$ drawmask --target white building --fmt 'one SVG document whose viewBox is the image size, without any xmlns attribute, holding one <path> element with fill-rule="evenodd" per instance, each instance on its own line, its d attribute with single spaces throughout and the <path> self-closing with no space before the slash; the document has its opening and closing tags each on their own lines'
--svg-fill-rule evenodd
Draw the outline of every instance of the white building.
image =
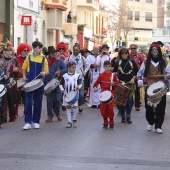
<svg viewBox="0 0 170 170">
<path fill-rule="evenodd" d="M 31 45 L 33 41 L 37 40 L 42 41 L 42 30 L 41 25 L 42 27 L 41 20 L 41 4 L 40 0 L 14 0 L 14 47 L 17 48 L 17 46 L 21 43 L 27 43 Z M 22 25 L 23 24 L 25 25 Z M 27 25 L 28 24 L 30 25 Z"/>
</svg>

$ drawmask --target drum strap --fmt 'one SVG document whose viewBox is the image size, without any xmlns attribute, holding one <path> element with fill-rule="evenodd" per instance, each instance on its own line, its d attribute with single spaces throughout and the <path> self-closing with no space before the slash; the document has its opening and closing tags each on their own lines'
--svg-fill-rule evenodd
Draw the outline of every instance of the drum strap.
<svg viewBox="0 0 170 170">
<path fill-rule="evenodd" d="M 111 76 L 111 83 L 113 82 L 114 73 L 112 73 Z M 110 90 L 112 91 L 113 86 L 112 85 L 112 84 L 110 84 Z"/>
</svg>

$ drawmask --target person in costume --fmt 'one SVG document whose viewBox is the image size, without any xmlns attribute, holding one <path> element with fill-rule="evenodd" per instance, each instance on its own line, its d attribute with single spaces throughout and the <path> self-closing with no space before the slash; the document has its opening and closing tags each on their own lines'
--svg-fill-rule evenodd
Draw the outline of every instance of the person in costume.
<svg viewBox="0 0 170 170">
<path fill-rule="evenodd" d="M 41 78 L 48 74 L 49 70 L 48 69 L 48 64 L 47 60 L 41 52 L 42 50 L 43 45 L 42 43 L 38 41 L 34 41 L 32 44 L 33 49 L 33 53 L 27 56 L 24 62 L 22 67 L 23 71 L 23 81 L 31 82 L 29 81 L 31 81 L 38 76 L 38 78 Z M 33 123 L 35 129 L 39 129 L 40 127 L 40 122 L 42 105 L 42 101 L 44 90 L 44 86 L 41 86 L 41 87 L 33 91 L 29 92 L 25 92 L 25 124 L 23 128 L 23 130 L 26 130 L 31 129 L 31 124 Z M 32 110 L 33 98 L 34 100 L 34 105 Z"/>
<path fill-rule="evenodd" d="M 135 86 L 134 81 L 136 75 L 138 71 L 138 68 L 135 62 L 136 61 L 130 60 L 130 56 L 129 52 L 127 48 L 121 48 L 121 49 L 119 52 L 118 59 L 116 63 L 115 64 L 113 72 L 117 73 L 117 76 L 119 80 L 119 83 L 126 84 L 127 87 L 131 87 L 130 88 L 135 90 Z M 130 124 L 132 123 L 131 116 L 131 112 L 133 104 L 132 95 L 133 94 L 130 94 L 127 101 L 126 105 L 124 106 L 119 105 L 118 107 L 120 111 L 121 117 L 121 123 L 125 123 Z"/>
<path fill-rule="evenodd" d="M 48 47 L 48 52 L 44 53 L 47 54 L 48 54 L 48 60 L 47 58 L 49 69 L 49 73 L 45 78 L 45 85 L 49 83 L 52 79 L 53 78 L 57 78 L 59 82 L 61 80 L 61 76 L 67 72 L 67 69 L 64 62 L 59 58 L 56 57 L 56 51 L 53 45 Z M 54 111 L 55 115 L 56 115 L 58 120 L 60 121 L 62 120 L 62 116 L 60 114 L 61 96 L 61 92 L 59 86 L 57 86 L 51 93 L 47 94 L 46 93 L 47 103 L 47 113 L 48 117 L 46 121 L 46 123 L 48 123 L 52 122 L 53 116 L 54 116 L 53 112 Z M 53 111 L 51 110 L 53 109 Z"/>
<path fill-rule="evenodd" d="M 76 44 L 73 47 L 73 53 L 70 57 L 66 58 L 64 62 L 65 62 L 66 66 L 69 61 L 74 61 L 76 64 L 76 74 L 77 72 L 80 76 L 82 80 L 83 81 L 82 86 L 79 90 L 79 98 L 78 102 L 79 108 L 79 112 L 82 112 L 83 110 L 82 106 L 84 101 L 84 77 L 86 76 L 87 72 L 89 69 L 89 65 L 85 58 L 82 55 L 81 57 L 80 50 L 80 46 Z"/>
<path fill-rule="evenodd" d="M 109 46 L 107 44 L 103 44 L 101 49 L 102 51 L 97 57 L 96 65 L 99 67 L 100 73 L 100 74 L 104 72 L 105 71 L 104 66 L 104 61 L 107 60 L 111 61 L 109 50 Z"/>
<path fill-rule="evenodd" d="M 93 86 L 96 80 L 98 79 L 99 75 L 99 67 L 96 65 L 97 57 L 99 53 L 99 48 L 96 46 L 93 47 L 93 52 L 92 54 L 87 56 L 87 59 L 86 59 L 90 66 L 89 74 L 90 80 L 90 89 L 89 102 L 91 106 L 91 108 L 98 108 L 96 107 L 101 104 L 100 103 L 98 96 L 100 92 L 100 90 L 99 90 L 96 92 L 94 92 L 94 90 Z M 100 85 L 97 87 L 100 88 Z"/>
<path fill-rule="evenodd" d="M 166 59 L 165 60 L 161 51 L 160 44 L 156 43 L 158 42 L 153 42 L 150 46 L 150 47 L 147 59 L 146 60 L 142 65 L 140 69 L 137 74 L 138 80 L 138 85 L 139 87 L 143 86 L 143 82 L 144 83 L 142 78 L 144 77 L 144 78 L 146 85 L 150 85 L 149 86 L 156 82 L 160 81 L 164 82 L 167 78 L 169 78 L 170 71 L 170 67 Z M 150 131 L 154 128 L 152 127 L 155 126 L 155 131 L 160 134 L 163 133 L 162 127 L 164 120 L 166 104 L 166 92 L 165 92 L 160 100 L 156 102 L 156 103 L 148 98 L 147 93 L 147 89 L 149 88 L 146 88 L 145 95 L 145 103 L 146 115 L 146 119 L 148 122 L 147 130 Z M 159 75 L 158 77 L 154 77 L 154 75 Z"/>
<path fill-rule="evenodd" d="M 140 55 L 137 51 L 138 47 L 136 44 L 131 44 L 130 47 L 131 52 L 130 55 L 132 61 L 133 59 L 138 67 L 139 70 L 140 68 L 140 67 L 142 64 L 145 58 L 141 53 Z M 135 79 L 136 88 L 135 93 L 135 107 L 136 111 L 140 111 L 140 93 L 139 88 L 137 84 L 137 79 Z"/>
<path fill-rule="evenodd" d="M 78 107 L 79 89 L 81 89 L 82 85 L 82 80 L 81 76 L 77 73 L 76 72 L 76 63 L 73 61 L 68 61 L 67 64 L 68 72 L 64 74 L 60 84 L 60 88 L 62 92 L 64 95 L 64 100 L 66 105 L 67 111 L 66 109 L 67 115 L 68 123 L 66 127 L 66 128 L 70 128 L 72 127 L 76 128 L 77 126 L 77 119 Z M 68 94 L 73 91 L 75 91 L 77 92 L 75 97 L 72 101 L 68 102 L 67 102 L 66 98 L 68 98 Z M 71 107 L 73 107 L 73 120 L 72 122 L 71 115 Z M 65 88 L 63 88 L 63 86 L 65 83 Z"/>
<path fill-rule="evenodd" d="M 59 58 L 64 61 L 64 60 L 70 56 L 67 54 L 66 53 L 68 49 L 67 45 L 63 43 L 59 43 L 56 48 L 57 52 L 58 52 L 57 57 L 58 58 Z"/>
<path fill-rule="evenodd" d="M 104 67 L 105 71 L 101 74 L 100 74 L 98 78 L 94 84 L 93 87 L 94 87 L 94 91 L 97 92 L 98 90 L 98 85 L 100 84 L 102 93 L 103 92 L 106 91 L 111 91 L 114 97 L 115 91 L 115 86 L 116 88 L 118 84 L 117 79 L 117 78 L 116 74 L 112 73 L 111 70 L 111 64 L 109 60 L 105 60 L 107 61 L 104 61 Z M 104 121 L 103 124 L 103 128 L 107 129 L 109 123 L 109 129 L 113 129 L 114 127 L 114 109 L 113 111 L 114 105 L 114 100 L 111 101 L 111 102 L 104 104 L 101 101 L 100 106 L 100 111 Z"/>
<path fill-rule="evenodd" d="M 5 69 L 3 65 L 3 61 L 4 59 L 2 55 L 0 55 L 0 84 L 5 86 L 6 82 L 8 78 L 8 74 L 7 76 Z M 3 111 L 4 101 L 4 95 L 0 97 L 0 128 L 2 128 L 2 124 L 4 123 L 4 115 Z M 3 90 L 2 88 L 1 90 Z"/>
</svg>

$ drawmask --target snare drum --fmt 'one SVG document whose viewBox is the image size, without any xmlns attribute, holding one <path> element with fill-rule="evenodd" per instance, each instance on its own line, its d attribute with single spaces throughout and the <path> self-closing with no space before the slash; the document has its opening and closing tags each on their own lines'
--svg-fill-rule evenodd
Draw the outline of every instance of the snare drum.
<svg viewBox="0 0 170 170">
<path fill-rule="evenodd" d="M 9 81 L 9 83 L 7 85 L 8 88 L 11 88 L 16 85 L 16 80 L 14 78 L 10 78 Z"/>
<path fill-rule="evenodd" d="M 2 84 L 0 84 L 0 97 L 4 96 L 7 90 L 5 86 Z"/>
<path fill-rule="evenodd" d="M 44 88 L 44 93 L 47 94 L 51 93 L 59 84 L 59 82 L 57 78 L 55 78 L 49 82 Z"/>
<path fill-rule="evenodd" d="M 43 86 L 44 83 L 43 82 L 41 79 L 35 79 L 37 80 L 33 80 L 28 83 L 25 84 L 22 89 L 26 92 L 30 92 L 35 90 Z"/>
<path fill-rule="evenodd" d="M 23 81 L 23 78 L 21 78 L 17 80 L 17 88 L 22 88 L 26 83 L 26 81 Z"/>
<path fill-rule="evenodd" d="M 76 91 L 70 91 L 64 98 L 65 102 L 70 104 L 71 105 L 75 104 L 79 98 L 78 92 Z"/>
<path fill-rule="evenodd" d="M 167 91 L 167 87 L 164 82 L 160 81 L 157 82 L 152 84 L 148 87 L 148 88 L 146 92 L 147 92 L 147 96 L 151 102 L 152 101 L 154 103 L 158 102 L 166 93 Z"/>
<path fill-rule="evenodd" d="M 116 88 L 115 93 L 115 103 L 121 106 L 126 106 L 126 104 L 130 94 L 131 94 L 132 90 L 131 88 L 121 84 L 118 84 L 120 85 Z"/>
<path fill-rule="evenodd" d="M 99 94 L 99 99 L 102 104 L 108 104 L 112 102 L 114 98 L 114 97 L 111 92 L 112 91 L 104 91 Z"/>
</svg>

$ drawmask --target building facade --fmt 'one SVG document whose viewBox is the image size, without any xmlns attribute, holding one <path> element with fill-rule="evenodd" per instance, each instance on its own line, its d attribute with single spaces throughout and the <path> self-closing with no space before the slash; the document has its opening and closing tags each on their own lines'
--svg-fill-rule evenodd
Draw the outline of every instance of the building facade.
<svg viewBox="0 0 170 170">
<path fill-rule="evenodd" d="M 152 38 L 153 30 L 155 30 L 157 27 L 157 1 L 153 0 L 127 0 L 128 10 L 128 20 L 130 20 L 132 24 L 131 25 L 132 29 L 129 32 L 127 36 L 127 38 L 128 44 L 125 46 L 128 46 L 133 43 L 137 44 L 142 50 L 146 50 L 144 49 L 152 42 Z M 122 41 L 124 41 L 124 37 L 122 35 Z"/>
</svg>

